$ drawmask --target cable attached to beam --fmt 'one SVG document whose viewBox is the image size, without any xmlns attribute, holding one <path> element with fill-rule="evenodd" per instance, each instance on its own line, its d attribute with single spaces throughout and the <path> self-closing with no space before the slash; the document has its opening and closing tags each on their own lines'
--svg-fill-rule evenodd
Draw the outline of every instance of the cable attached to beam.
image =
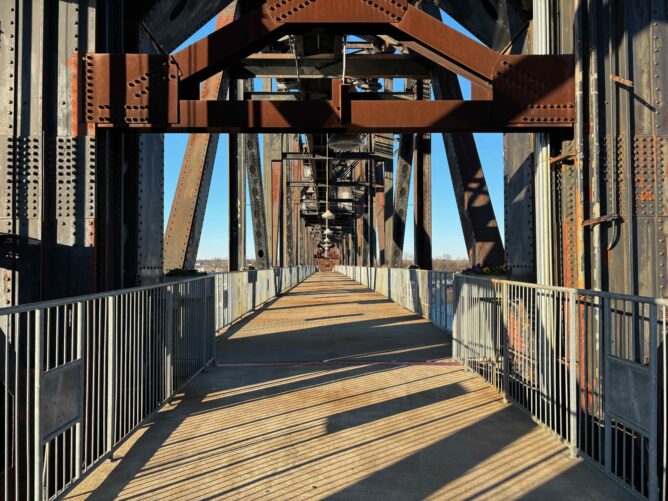
<svg viewBox="0 0 668 501">
<path fill-rule="evenodd" d="M 347 51 L 347 35 L 345 35 L 343 39 L 343 58 L 342 79 L 342 83 L 346 84 L 345 83 L 346 75 Z"/>
</svg>

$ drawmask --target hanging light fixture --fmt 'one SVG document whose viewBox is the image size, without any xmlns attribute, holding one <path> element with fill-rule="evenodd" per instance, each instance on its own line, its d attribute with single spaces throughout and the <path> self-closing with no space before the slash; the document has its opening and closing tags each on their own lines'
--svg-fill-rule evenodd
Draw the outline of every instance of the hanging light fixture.
<svg viewBox="0 0 668 501">
<path fill-rule="evenodd" d="M 326 236 L 331 236 L 333 233 L 334 232 L 327 227 L 323 233 Z"/>
<path fill-rule="evenodd" d="M 332 134 L 329 140 L 329 144 L 332 150 L 336 152 L 350 152 L 361 147 L 363 143 L 361 135 L 357 134 L 343 133 L 338 134 Z"/>
<path fill-rule="evenodd" d="M 335 218 L 334 214 L 329 210 L 329 157 L 328 155 L 329 147 L 326 147 L 326 206 L 326 210 L 320 216 L 327 221 Z"/>
</svg>

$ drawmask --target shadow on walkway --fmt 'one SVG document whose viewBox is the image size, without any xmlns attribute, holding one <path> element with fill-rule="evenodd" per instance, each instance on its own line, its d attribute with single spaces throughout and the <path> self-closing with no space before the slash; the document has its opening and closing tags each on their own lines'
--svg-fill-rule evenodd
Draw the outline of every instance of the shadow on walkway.
<svg viewBox="0 0 668 501">
<path fill-rule="evenodd" d="M 119 461 L 105 462 L 71 493 L 70 498 L 113 499 L 381 499 L 385 500 L 442 499 L 624 499 L 626 493 L 587 463 L 568 459 L 566 448 L 519 410 L 503 403 L 497 392 L 480 378 L 448 360 L 450 345 L 447 335 L 427 322 L 333 274 L 318 274 L 244 323 L 219 341 L 219 361 L 227 365 L 210 369 L 196 379 L 118 451 Z M 316 291 L 339 298 L 328 305 Z M 280 363 L 285 360 L 310 361 L 310 365 Z M 338 290 L 345 290 L 345 301 L 340 300 Z"/>
</svg>

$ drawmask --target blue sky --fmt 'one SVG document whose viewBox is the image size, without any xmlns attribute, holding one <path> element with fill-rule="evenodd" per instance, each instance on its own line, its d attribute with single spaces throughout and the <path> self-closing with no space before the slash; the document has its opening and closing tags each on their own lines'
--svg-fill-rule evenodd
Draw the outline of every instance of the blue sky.
<svg viewBox="0 0 668 501">
<path fill-rule="evenodd" d="M 455 258 L 466 257 L 466 248 L 463 238 L 450 175 L 441 134 L 432 134 L 432 177 L 433 257 L 449 255 Z M 198 255 L 199 259 L 228 256 L 228 166 L 228 135 L 222 134 L 219 142 Z M 476 134 L 475 137 L 499 226 L 503 229 L 503 134 Z M 165 138 L 165 224 L 169 214 L 187 141 L 187 134 L 167 134 Z M 407 222 L 405 252 L 412 254 L 413 244 L 413 217 L 411 196 Z M 187 45 L 211 33 L 215 27 L 215 19 L 214 18 L 182 45 Z M 250 213 L 247 207 L 249 229 L 247 233 L 247 253 L 249 257 L 254 255 Z M 444 14 L 445 23 L 470 36 L 461 26 Z M 465 98 L 470 98 L 470 87 L 467 81 L 461 80 Z"/>
</svg>

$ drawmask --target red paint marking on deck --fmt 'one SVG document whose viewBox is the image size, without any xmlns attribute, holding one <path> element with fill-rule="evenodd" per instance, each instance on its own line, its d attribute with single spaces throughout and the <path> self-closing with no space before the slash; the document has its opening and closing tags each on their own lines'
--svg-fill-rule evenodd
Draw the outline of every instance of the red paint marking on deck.
<svg viewBox="0 0 668 501">
<path fill-rule="evenodd" d="M 300 361 L 293 362 L 260 362 L 238 363 L 217 363 L 216 367 L 220 368 L 233 367 L 272 367 L 295 366 L 414 366 L 461 366 L 462 364 L 456 361 L 445 361 L 441 362 L 435 361 Z"/>
</svg>

